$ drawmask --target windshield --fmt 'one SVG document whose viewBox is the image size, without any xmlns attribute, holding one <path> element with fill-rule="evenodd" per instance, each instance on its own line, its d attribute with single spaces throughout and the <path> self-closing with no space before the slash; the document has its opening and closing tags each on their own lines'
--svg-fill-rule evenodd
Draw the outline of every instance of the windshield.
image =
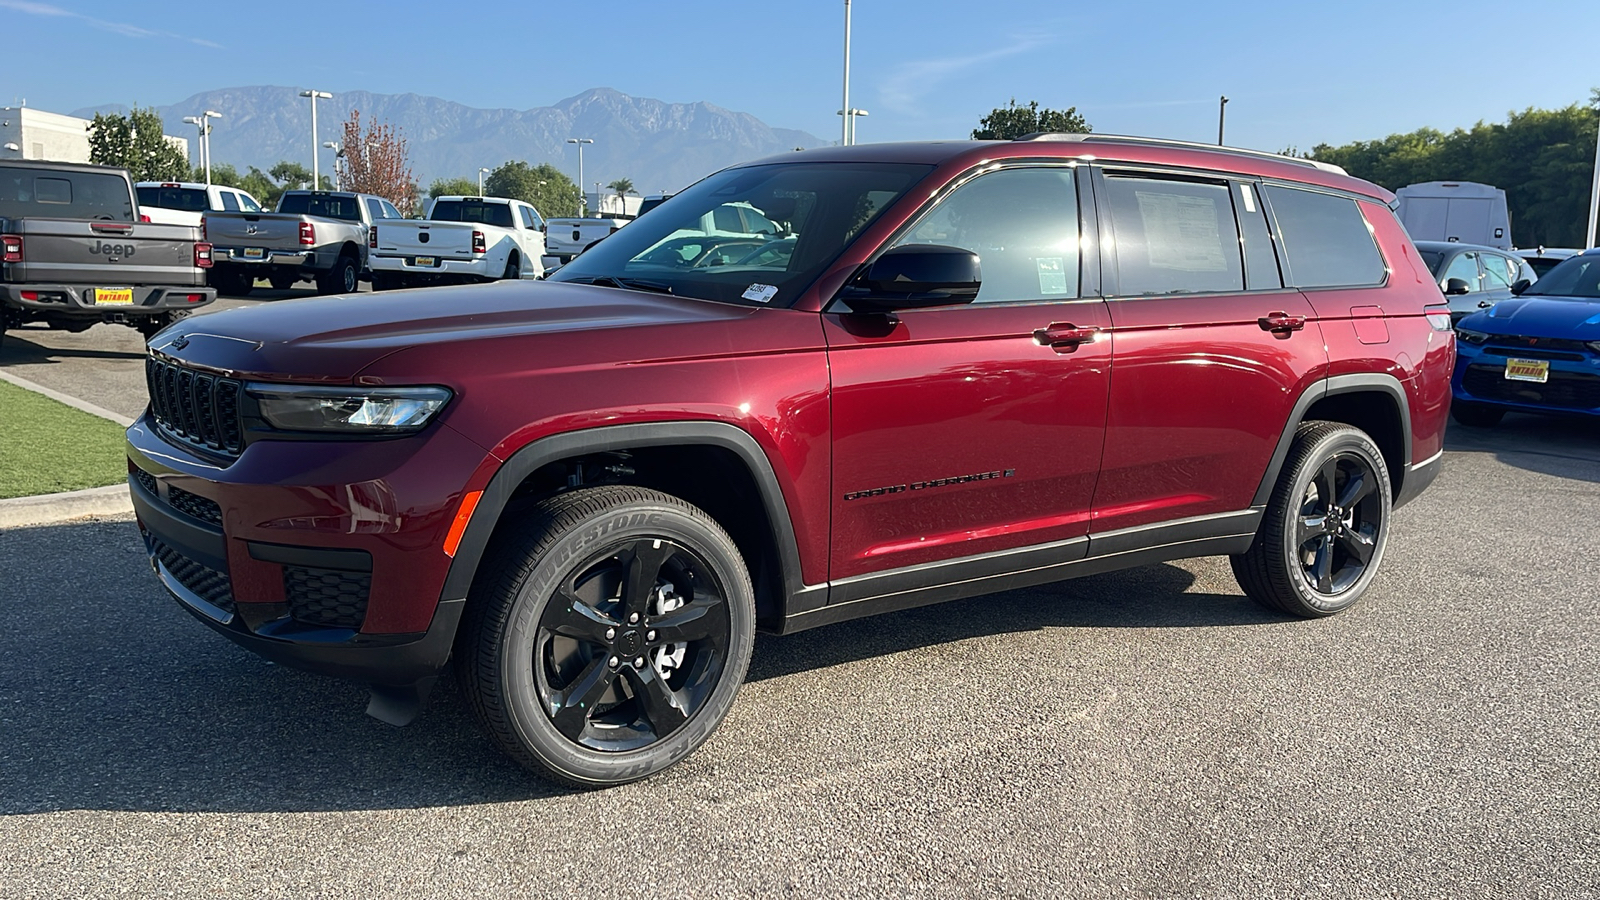
<svg viewBox="0 0 1600 900">
<path fill-rule="evenodd" d="M 198 189 L 167 187 L 142 186 L 136 188 L 139 205 L 191 212 L 203 212 L 208 211 L 206 191 Z"/>
<path fill-rule="evenodd" d="M 437 221 L 464 222 L 478 223 L 507 228 L 513 228 L 512 210 L 508 203 L 487 203 L 480 201 L 437 201 L 428 218 Z"/>
<path fill-rule="evenodd" d="M 1565 260 L 1540 277 L 1538 281 L 1522 292 L 1521 296 L 1547 296 L 1589 299 L 1600 299 L 1600 255 L 1584 255 Z"/>
<path fill-rule="evenodd" d="M 785 305 L 797 298 L 877 216 L 933 168 L 929 165 L 851 163 L 786 163 L 731 169 L 713 174 L 612 235 L 550 276 L 550 281 L 588 283 L 636 282 L 635 286 L 720 302 Z"/>
<path fill-rule="evenodd" d="M 277 212 L 282 213 L 308 215 L 352 221 L 361 221 L 358 198 L 351 196 L 343 196 L 297 193 L 286 193 L 280 201 Z"/>
</svg>

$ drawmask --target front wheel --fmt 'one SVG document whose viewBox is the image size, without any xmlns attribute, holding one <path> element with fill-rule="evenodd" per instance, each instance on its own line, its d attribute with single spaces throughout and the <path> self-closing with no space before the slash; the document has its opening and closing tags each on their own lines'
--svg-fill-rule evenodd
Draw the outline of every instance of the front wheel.
<svg viewBox="0 0 1600 900">
<path fill-rule="evenodd" d="M 520 764 L 557 782 L 582 787 L 617 785 L 641 779 L 667 768 L 701 745 L 724 719 L 746 674 L 754 641 L 755 601 L 746 567 L 734 542 L 708 514 L 676 497 L 639 487 L 607 486 L 558 495 L 521 510 L 489 545 L 484 569 L 470 597 L 454 660 L 473 710 L 496 744 Z"/>
<path fill-rule="evenodd" d="M 1255 539 L 1246 553 L 1230 557 L 1236 579 L 1249 597 L 1270 608 L 1305 618 L 1329 616 L 1353 605 L 1364 593 L 1379 567 L 1385 548 L 1392 505 L 1392 486 L 1384 459 L 1370 437 L 1358 429 L 1341 423 L 1317 421 L 1300 425 Z"/>
</svg>

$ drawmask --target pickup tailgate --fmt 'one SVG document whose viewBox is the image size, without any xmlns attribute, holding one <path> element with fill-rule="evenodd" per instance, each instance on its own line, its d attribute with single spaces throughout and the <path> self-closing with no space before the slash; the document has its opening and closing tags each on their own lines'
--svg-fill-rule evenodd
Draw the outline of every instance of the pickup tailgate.
<svg viewBox="0 0 1600 900">
<path fill-rule="evenodd" d="M 297 214 L 281 213 L 208 213 L 205 218 L 206 237 L 209 242 L 220 248 L 264 248 L 297 251 L 302 248 L 300 241 L 300 227 L 303 217 Z"/>
<path fill-rule="evenodd" d="M 195 243 L 200 239 L 198 227 L 180 225 L 36 218 L 30 217 L 8 221 L 4 228 L 23 237 L 23 262 L 6 266 L 6 280 L 12 283 L 59 284 L 102 286 L 159 285 L 186 287 L 205 285 L 205 272 L 195 265 Z"/>
<path fill-rule="evenodd" d="M 421 220 L 382 220 L 374 226 L 377 232 L 376 249 L 371 252 L 378 257 L 403 257 L 409 260 L 419 257 L 471 259 L 473 255 L 473 235 L 475 231 L 486 231 L 483 226 L 473 223 Z"/>
</svg>

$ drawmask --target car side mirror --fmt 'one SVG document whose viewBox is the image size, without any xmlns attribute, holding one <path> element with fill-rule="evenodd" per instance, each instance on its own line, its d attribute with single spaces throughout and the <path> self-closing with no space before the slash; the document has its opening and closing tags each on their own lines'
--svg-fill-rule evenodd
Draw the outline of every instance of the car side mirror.
<svg viewBox="0 0 1600 900">
<path fill-rule="evenodd" d="M 960 248 L 938 245 L 911 244 L 893 248 L 885 252 L 841 294 L 841 298 L 857 313 L 878 314 L 904 309 L 970 304 L 977 296 L 981 285 L 981 264 L 977 253 Z"/>
<path fill-rule="evenodd" d="M 1528 279 L 1520 279 L 1511 286 L 1510 291 L 1513 295 L 1519 296 L 1529 288 L 1533 282 Z"/>
<path fill-rule="evenodd" d="M 1443 293 L 1447 296 L 1453 296 L 1464 295 L 1471 292 L 1471 288 L 1468 282 L 1464 279 L 1451 277 L 1447 280 Z"/>
</svg>

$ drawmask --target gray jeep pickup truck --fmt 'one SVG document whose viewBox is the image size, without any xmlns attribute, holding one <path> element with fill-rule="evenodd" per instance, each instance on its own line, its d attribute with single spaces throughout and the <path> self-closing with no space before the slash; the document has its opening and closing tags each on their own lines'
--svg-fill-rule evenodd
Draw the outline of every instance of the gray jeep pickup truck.
<svg viewBox="0 0 1600 900">
<path fill-rule="evenodd" d="M 369 277 L 368 258 L 370 227 L 375 221 L 404 218 L 390 202 L 374 195 L 321 191 L 285 191 L 274 213 L 208 212 L 201 227 L 214 246 L 215 262 L 211 283 L 228 295 L 247 295 L 257 278 L 267 278 L 274 288 L 283 290 L 302 280 L 314 281 L 320 294 L 355 292 L 361 279 Z"/>
<path fill-rule="evenodd" d="M 140 217 L 129 173 L 119 168 L 57 162 L 8 160 L 0 163 L 0 342 L 6 331 L 36 321 L 56 330 L 82 331 L 102 321 L 130 325 L 148 336 L 216 298 L 216 292 L 206 286 L 205 270 L 211 265 L 211 249 L 194 226 L 151 223 Z"/>
</svg>

